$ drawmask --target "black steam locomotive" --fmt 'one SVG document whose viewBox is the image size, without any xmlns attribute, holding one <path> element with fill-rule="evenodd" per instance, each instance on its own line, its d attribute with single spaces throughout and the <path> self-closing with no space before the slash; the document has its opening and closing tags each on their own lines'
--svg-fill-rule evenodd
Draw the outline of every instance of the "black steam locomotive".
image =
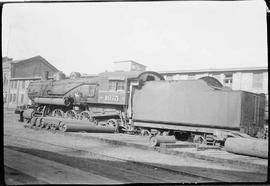
<svg viewBox="0 0 270 186">
<path fill-rule="evenodd" d="M 43 80 L 31 82 L 28 88 L 28 96 L 32 101 L 32 105 L 27 109 L 20 112 L 22 119 L 30 122 L 34 119 L 33 123 L 42 122 L 36 118 L 55 118 L 77 122 L 84 121 L 90 125 L 103 126 L 110 126 L 117 127 L 118 131 L 138 131 L 144 134 L 174 135 L 179 139 L 184 139 L 200 136 L 200 139 L 206 139 L 209 135 L 215 140 L 223 140 L 229 135 L 234 135 L 243 136 L 246 134 L 253 136 L 263 128 L 263 118 L 265 102 L 265 96 L 261 94 L 256 94 L 244 91 L 234 91 L 222 86 L 220 82 L 214 78 L 210 77 L 206 77 L 196 80 L 165 81 L 161 75 L 155 72 L 149 71 L 142 72 L 136 71 L 131 72 L 108 72 L 100 73 L 97 77 L 89 78 L 66 79 L 58 80 Z M 37 126 L 46 127 L 43 124 Z"/>
</svg>

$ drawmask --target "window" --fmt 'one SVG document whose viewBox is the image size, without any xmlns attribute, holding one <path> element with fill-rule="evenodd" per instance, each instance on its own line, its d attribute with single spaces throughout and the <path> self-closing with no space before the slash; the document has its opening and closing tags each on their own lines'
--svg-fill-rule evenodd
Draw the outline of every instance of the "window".
<svg viewBox="0 0 270 186">
<path fill-rule="evenodd" d="M 13 102 L 16 102 L 16 94 L 13 94 Z"/>
<path fill-rule="evenodd" d="M 24 96 L 25 95 L 21 94 L 21 103 L 25 102 L 24 101 Z"/>
<path fill-rule="evenodd" d="M 252 88 L 257 89 L 261 89 L 263 86 L 263 73 L 253 73 L 253 75 Z"/>
<path fill-rule="evenodd" d="M 24 90 L 25 86 L 25 81 L 22 81 L 22 87 Z"/>
<path fill-rule="evenodd" d="M 115 81 L 109 81 L 109 90 L 115 91 L 116 90 L 116 86 L 117 82 Z"/>
<path fill-rule="evenodd" d="M 254 105 L 255 105 L 254 109 L 253 118 L 253 122 L 254 124 L 258 124 L 259 120 L 259 103 L 260 105 L 259 101 L 259 97 L 258 96 L 254 96 Z"/>
<path fill-rule="evenodd" d="M 11 104 L 12 100 L 12 94 L 9 94 L 9 101 Z"/>
<path fill-rule="evenodd" d="M 110 80 L 109 83 L 109 90 L 113 91 L 120 90 L 124 90 L 125 88 L 125 84 L 124 83 L 126 82 L 119 80 Z"/>
<path fill-rule="evenodd" d="M 95 93 L 95 86 L 91 86 L 90 84 L 89 89 L 89 97 L 94 97 Z"/>
<path fill-rule="evenodd" d="M 11 88 L 16 88 L 17 86 L 17 81 L 11 81 L 11 86 L 10 84 Z"/>
<path fill-rule="evenodd" d="M 117 90 L 124 90 L 124 81 L 118 81 L 117 84 Z"/>
<path fill-rule="evenodd" d="M 131 65 L 131 70 L 136 70 L 136 65 L 134 64 Z"/>
<path fill-rule="evenodd" d="M 224 82 L 224 86 L 226 86 L 231 87 L 232 85 L 232 80 L 233 82 L 232 75 L 233 74 L 225 74 Z"/>
<path fill-rule="evenodd" d="M 8 84 L 8 74 L 5 74 L 5 84 Z"/>
<path fill-rule="evenodd" d="M 17 88 L 17 81 L 14 81 L 14 88 Z"/>
<path fill-rule="evenodd" d="M 3 76 L 3 84 L 4 86 L 7 82 L 7 76 L 6 72 Z"/>
</svg>

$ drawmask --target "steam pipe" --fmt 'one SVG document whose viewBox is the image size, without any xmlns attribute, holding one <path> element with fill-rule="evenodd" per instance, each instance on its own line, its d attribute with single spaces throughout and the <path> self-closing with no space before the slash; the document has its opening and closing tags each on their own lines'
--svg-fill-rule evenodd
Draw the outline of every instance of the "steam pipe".
<svg viewBox="0 0 270 186">
<path fill-rule="evenodd" d="M 36 103 L 43 104 L 45 104 L 60 105 L 69 106 L 72 102 L 71 98 L 70 98 L 64 97 L 66 98 L 34 98 L 34 102 Z"/>
<path fill-rule="evenodd" d="M 91 124 L 88 125 L 76 123 L 74 124 L 69 123 L 65 123 L 61 126 L 60 130 L 64 132 L 83 132 L 81 131 L 96 133 L 113 133 L 115 132 L 117 128 L 113 127 L 105 126 L 107 127 L 91 125 Z"/>
</svg>

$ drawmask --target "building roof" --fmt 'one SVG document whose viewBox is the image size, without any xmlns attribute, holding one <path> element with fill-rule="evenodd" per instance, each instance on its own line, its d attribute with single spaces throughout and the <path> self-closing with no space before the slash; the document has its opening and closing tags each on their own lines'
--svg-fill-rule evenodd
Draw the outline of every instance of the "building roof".
<svg viewBox="0 0 270 186">
<path fill-rule="evenodd" d="M 59 70 L 42 57 L 40 56 L 36 56 L 27 59 L 10 61 L 11 69 L 11 74 L 10 78 L 15 79 L 13 78 L 22 79 L 24 78 L 29 79 L 42 77 L 45 71 L 47 71 L 49 72 L 49 76 L 51 76 L 55 73 L 60 71 Z"/>
<path fill-rule="evenodd" d="M 146 66 L 140 63 L 136 62 L 132 60 L 126 60 L 124 61 L 116 61 L 113 63 L 122 63 L 131 62 L 142 66 L 146 67 Z"/>
<path fill-rule="evenodd" d="M 10 58 L 6 56 L 2 57 L 2 63 L 9 62 L 13 60 L 13 58 Z"/>
<path fill-rule="evenodd" d="M 55 71 L 59 71 L 57 68 L 50 64 L 47 60 L 42 57 L 43 56 L 37 55 L 39 56 L 35 56 L 31 58 L 19 60 L 14 60 L 10 62 L 13 64 L 24 63 L 24 62 L 26 63 L 33 60 L 40 60 L 48 66 L 53 70 Z"/>
<path fill-rule="evenodd" d="M 216 72 L 229 72 L 246 71 L 268 71 L 268 67 L 240 67 L 238 68 L 215 68 L 203 69 L 187 70 L 182 70 L 166 71 L 158 71 L 158 73 L 163 74 L 178 74 L 195 73 L 199 73 Z"/>
<path fill-rule="evenodd" d="M 137 77 L 143 72 L 145 71 L 114 71 L 112 72 L 103 72 L 99 74 L 98 75 L 98 76 L 103 77 L 120 77 L 135 78 Z"/>
</svg>

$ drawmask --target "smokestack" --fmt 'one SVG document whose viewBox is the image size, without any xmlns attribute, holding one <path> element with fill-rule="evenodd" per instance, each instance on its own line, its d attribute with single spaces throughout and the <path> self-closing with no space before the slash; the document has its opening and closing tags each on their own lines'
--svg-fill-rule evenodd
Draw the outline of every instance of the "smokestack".
<svg viewBox="0 0 270 186">
<path fill-rule="evenodd" d="M 43 75 L 42 80 L 48 80 L 49 75 L 49 71 L 45 71 L 44 73 L 43 71 Z"/>
</svg>

